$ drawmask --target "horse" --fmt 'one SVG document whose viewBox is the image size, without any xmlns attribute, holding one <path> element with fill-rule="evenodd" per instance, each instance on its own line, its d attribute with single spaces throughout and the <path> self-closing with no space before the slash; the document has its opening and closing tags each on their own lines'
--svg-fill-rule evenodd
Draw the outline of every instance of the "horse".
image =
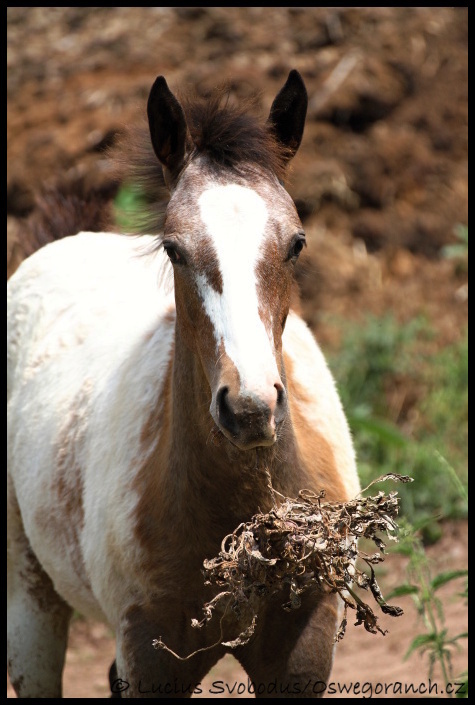
<svg viewBox="0 0 475 705">
<path fill-rule="evenodd" d="M 266 122 L 228 99 L 188 100 L 175 96 L 162 75 L 154 81 L 147 102 L 148 123 L 141 149 L 131 149 L 132 166 L 159 203 L 164 187 L 168 192 L 166 205 L 151 208 L 157 233 L 80 232 L 48 243 L 26 258 L 8 281 L 8 661 L 10 678 L 18 697 L 62 697 L 62 676 L 72 611 L 109 623 L 116 637 L 116 658 L 110 673 L 113 697 L 190 697 L 215 663 L 231 652 L 245 669 L 258 697 L 319 697 L 331 671 L 340 597 L 312 588 L 303 593 L 301 607 L 289 613 L 282 609 L 285 590 L 263 602 L 251 640 L 233 649 L 228 642 L 242 629 L 238 615 L 224 614 L 201 630 L 190 627 L 212 595 L 202 576 L 203 560 L 218 554 L 223 538 L 258 512 L 271 510 L 277 493 L 294 498 L 303 487 L 318 493 L 323 488 L 329 501 L 347 501 L 360 491 L 352 439 L 334 379 L 312 333 L 297 311 L 295 267 L 307 240 L 296 207 L 284 185 L 290 163 L 302 142 L 308 99 L 302 75 L 293 69 L 274 99 Z M 157 651 L 151 644 L 159 638 L 168 647 Z"/>
</svg>

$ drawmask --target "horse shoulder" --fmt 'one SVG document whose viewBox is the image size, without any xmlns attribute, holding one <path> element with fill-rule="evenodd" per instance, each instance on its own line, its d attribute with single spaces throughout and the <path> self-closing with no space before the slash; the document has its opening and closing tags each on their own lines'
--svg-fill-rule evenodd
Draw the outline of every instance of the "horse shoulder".
<svg viewBox="0 0 475 705">
<path fill-rule="evenodd" d="M 327 500 L 346 500 L 354 497 L 360 490 L 356 467 L 355 453 L 348 425 L 336 387 L 335 382 L 317 342 L 306 324 L 298 315 L 291 311 L 288 317 L 283 339 L 284 362 L 286 373 L 291 420 L 297 441 L 299 455 L 307 471 L 320 487 L 327 489 Z"/>
</svg>

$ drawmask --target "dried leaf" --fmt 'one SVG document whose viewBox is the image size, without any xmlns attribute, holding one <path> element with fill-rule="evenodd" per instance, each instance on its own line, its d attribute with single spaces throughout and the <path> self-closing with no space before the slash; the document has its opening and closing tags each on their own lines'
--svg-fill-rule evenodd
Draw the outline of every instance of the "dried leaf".
<svg viewBox="0 0 475 705">
<path fill-rule="evenodd" d="M 246 644 L 253 635 L 259 612 L 272 596 L 282 594 L 282 608 L 288 611 L 300 609 L 302 593 L 310 589 L 339 594 L 345 605 L 344 616 L 336 634 L 335 641 L 341 640 L 346 632 L 348 607 L 356 612 L 356 625 L 363 624 L 367 632 L 385 634 L 373 610 L 356 594 L 355 589 L 368 590 L 383 613 L 399 617 L 403 612 L 401 608 L 386 604 L 377 582 L 373 565 L 384 561 L 385 544 L 379 534 L 383 534 L 397 541 L 398 496 L 395 491 L 387 495 L 380 491 L 375 497 L 359 497 L 347 502 L 324 502 L 325 492 L 315 493 L 303 488 L 296 499 L 288 498 L 273 490 L 267 473 L 274 508 L 266 514 L 256 514 L 250 522 L 242 523 L 222 541 L 219 555 L 203 562 L 204 583 L 222 588 L 211 601 L 203 606 L 204 617 L 201 621 L 194 619 L 191 626 L 198 628 L 205 626 L 217 611 L 221 620 L 232 612 L 237 620 L 236 629 L 240 631 L 235 639 L 217 642 L 232 648 Z M 370 555 L 359 551 L 357 541 L 362 536 L 374 542 L 380 551 Z M 411 478 L 390 473 L 372 482 L 366 489 L 378 482 L 389 480 L 410 483 Z M 359 557 L 369 570 L 365 572 L 355 565 Z"/>
</svg>

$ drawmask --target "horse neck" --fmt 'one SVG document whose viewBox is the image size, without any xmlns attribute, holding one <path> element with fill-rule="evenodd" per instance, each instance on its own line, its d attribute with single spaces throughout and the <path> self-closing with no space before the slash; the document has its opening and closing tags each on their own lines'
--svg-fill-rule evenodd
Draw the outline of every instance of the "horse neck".
<svg viewBox="0 0 475 705">
<path fill-rule="evenodd" d="M 226 440 L 216 428 L 209 412 L 210 399 L 209 388 L 201 363 L 183 341 L 177 326 L 176 334 L 174 364 L 172 379 L 172 406 L 170 460 L 173 467 L 172 475 L 184 502 L 198 502 L 202 507 L 207 506 L 213 516 L 230 524 L 230 530 L 234 529 L 236 524 L 260 510 L 265 511 L 271 508 L 273 501 L 268 481 L 279 491 L 285 490 L 286 478 L 295 475 L 296 459 L 295 440 L 289 423 L 279 441 L 269 448 L 260 448 L 247 451 L 239 450 Z"/>
<path fill-rule="evenodd" d="M 242 522 L 250 520 L 254 514 L 271 510 L 274 500 L 269 485 L 269 477 L 275 490 L 293 497 L 306 484 L 302 479 L 291 425 L 274 446 L 244 452 L 236 448 L 217 431 L 209 412 L 210 396 L 209 387 L 200 362 L 182 341 L 178 325 L 175 332 L 175 346 L 171 374 L 167 375 L 165 387 L 147 428 L 147 458 L 133 484 L 140 497 L 136 510 L 137 534 L 146 554 L 161 571 L 180 571 L 184 558 L 199 571 L 203 558 L 216 555 L 222 540 Z"/>
</svg>

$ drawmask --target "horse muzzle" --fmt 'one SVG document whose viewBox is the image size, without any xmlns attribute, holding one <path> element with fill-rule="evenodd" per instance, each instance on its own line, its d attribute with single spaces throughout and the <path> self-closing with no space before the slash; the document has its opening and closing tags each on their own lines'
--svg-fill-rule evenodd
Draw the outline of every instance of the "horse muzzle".
<svg viewBox="0 0 475 705">
<path fill-rule="evenodd" d="M 221 386 L 212 402 L 211 413 L 220 430 L 236 446 L 242 450 L 248 450 L 262 446 L 270 446 L 276 441 L 278 428 L 286 416 L 287 410 L 287 398 L 285 390 L 280 382 L 269 389 L 258 393 L 249 391 L 234 392 L 229 386 Z"/>
</svg>

